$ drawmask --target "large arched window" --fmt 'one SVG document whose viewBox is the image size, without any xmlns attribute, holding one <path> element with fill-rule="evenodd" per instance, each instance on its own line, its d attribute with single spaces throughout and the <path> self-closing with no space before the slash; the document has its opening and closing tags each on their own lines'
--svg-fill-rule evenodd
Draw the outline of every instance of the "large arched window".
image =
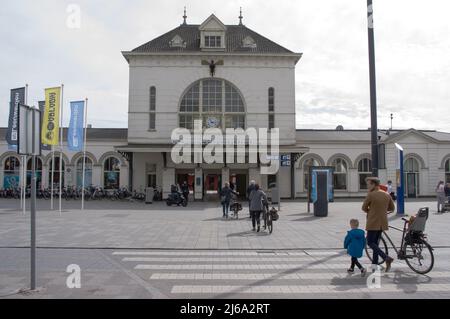
<svg viewBox="0 0 450 319">
<path fill-rule="evenodd" d="M 180 105 L 179 126 L 183 128 L 194 129 L 194 120 L 202 120 L 203 128 L 241 128 L 245 129 L 245 109 L 243 99 L 238 90 L 230 83 L 224 80 L 218 79 L 204 79 L 193 84 L 182 97 Z"/>
<path fill-rule="evenodd" d="M 103 166 L 104 170 L 104 188 L 109 189 L 115 189 L 119 188 L 120 182 L 120 161 L 115 157 L 108 157 L 104 162 Z"/>
<path fill-rule="evenodd" d="M 85 161 L 85 172 L 84 177 L 85 175 L 84 186 L 88 186 L 92 185 L 92 174 L 93 164 L 92 160 L 88 157 L 84 157 Z M 81 187 L 83 184 L 83 156 L 77 160 L 76 165 L 76 180 L 77 186 Z"/>
<path fill-rule="evenodd" d="M 40 158 L 36 158 L 35 166 L 36 184 L 37 188 L 39 188 L 41 187 L 42 179 L 42 162 Z M 27 164 L 27 186 L 30 186 L 31 184 L 32 170 L 32 158 L 29 158 Z"/>
<path fill-rule="evenodd" d="M 346 190 L 347 188 L 347 175 L 348 167 L 347 163 L 344 159 L 340 158 L 337 158 L 333 160 L 332 165 L 334 168 L 333 181 L 334 185 L 334 189 L 339 190 Z"/>
<path fill-rule="evenodd" d="M 371 160 L 367 158 L 363 158 L 358 162 L 358 166 L 359 186 L 359 190 L 363 190 L 367 189 L 367 185 L 366 180 L 367 177 L 371 176 L 372 167 Z"/>
<path fill-rule="evenodd" d="M 9 156 L 11 157 L 6 158 L 3 165 L 4 173 L 3 188 L 6 189 L 13 189 L 19 187 L 20 175 L 20 162 L 18 158 L 14 156 Z"/>
<path fill-rule="evenodd" d="M 59 187 L 60 164 L 60 157 L 55 155 L 54 160 L 54 167 L 52 164 L 52 160 L 49 161 L 49 167 L 48 165 L 49 175 L 49 185 L 51 185 L 52 181 L 52 166 L 53 168 L 53 181 L 54 187 Z M 61 172 L 62 180 L 62 185 L 64 185 L 64 181 L 65 163 L 63 159 L 62 164 L 62 174 Z"/>
<path fill-rule="evenodd" d="M 444 166 L 445 176 L 446 183 L 450 183 L 450 158 L 448 159 L 447 159 Z"/>
<path fill-rule="evenodd" d="M 319 162 L 315 159 L 314 158 L 310 158 L 310 159 L 305 160 L 303 165 L 304 183 L 304 190 L 307 191 L 308 191 L 309 186 L 309 182 L 310 174 L 309 176 L 310 168 L 316 166 L 320 166 Z"/>
</svg>

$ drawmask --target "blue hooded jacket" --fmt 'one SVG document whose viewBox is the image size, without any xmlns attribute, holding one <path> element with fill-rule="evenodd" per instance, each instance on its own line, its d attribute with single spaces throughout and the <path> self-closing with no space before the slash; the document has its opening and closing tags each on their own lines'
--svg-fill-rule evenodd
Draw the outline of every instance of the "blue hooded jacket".
<svg viewBox="0 0 450 319">
<path fill-rule="evenodd" d="M 349 231 L 348 231 L 344 241 L 344 248 L 347 249 L 347 252 L 350 256 L 358 258 L 362 257 L 366 242 L 365 236 L 365 232 L 363 230 L 359 229 L 353 229 Z"/>
</svg>

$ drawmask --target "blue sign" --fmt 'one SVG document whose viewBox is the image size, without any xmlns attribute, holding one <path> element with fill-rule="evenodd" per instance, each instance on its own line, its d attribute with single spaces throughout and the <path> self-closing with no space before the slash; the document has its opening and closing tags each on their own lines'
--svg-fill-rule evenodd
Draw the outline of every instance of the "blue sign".
<svg viewBox="0 0 450 319">
<path fill-rule="evenodd" d="M 280 159 L 281 166 L 291 166 L 291 156 L 289 155 L 282 155 L 281 154 Z"/>
<path fill-rule="evenodd" d="M 79 151 L 83 150 L 84 138 L 83 130 L 84 118 L 84 101 L 79 101 L 70 103 L 71 109 L 71 115 L 68 133 L 68 146 L 69 150 L 74 151 Z"/>
</svg>

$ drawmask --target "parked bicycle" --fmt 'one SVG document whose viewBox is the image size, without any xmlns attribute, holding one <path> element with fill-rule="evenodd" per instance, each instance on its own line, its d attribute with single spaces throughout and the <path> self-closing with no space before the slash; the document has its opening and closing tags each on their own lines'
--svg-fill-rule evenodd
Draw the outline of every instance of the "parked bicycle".
<svg viewBox="0 0 450 319">
<path fill-rule="evenodd" d="M 431 271 L 434 265 L 434 256 L 432 246 L 428 243 L 427 236 L 424 232 L 429 213 L 429 208 L 421 208 L 415 217 L 410 220 L 403 218 L 404 224 L 403 229 L 397 228 L 389 225 L 389 228 L 402 232 L 401 244 L 398 248 L 384 230 L 379 243 L 380 250 L 381 248 L 387 256 L 388 254 L 388 246 L 386 239 L 390 242 L 390 247 L 395 251 L 399 260 L 404 260 L 413 271 L 420 274 L 425 274 Z M 367 244 L 365 250 L 368 257 L 372 262 L 373 252 Z M 383 264 L 385 260 L 379 256 L 379 264 Z"/>
</svg>

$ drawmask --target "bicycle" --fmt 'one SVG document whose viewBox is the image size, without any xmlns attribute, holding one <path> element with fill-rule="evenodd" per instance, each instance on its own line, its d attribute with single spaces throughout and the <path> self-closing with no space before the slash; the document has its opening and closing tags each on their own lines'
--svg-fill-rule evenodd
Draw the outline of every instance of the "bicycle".
<svg viewBox="0 0 450 319">
<path fill-rule="evenodd" d="M 238 219 L 239 217 L 238 215 L 240 210 L 242 210 L 242 206 L 237 200 L 237 196 L 233 194 L 231 200 L 232 198 L 232 201 L 230 205 L 230 209 L 233 213 L 233 218 Z"/>
<path fill-rule="evenodd" d="M 431 271 L 434 265 L 434 255 L 432 246 L 428 243 L 426 234 L 424 234 L 425 226 L 429 213 L 429 208 L 421 208 L 413 221 L 411 221 L 403 217 L 404 224 L 403 229 L 391 226 L 389 228 L 402 232 L 402 237 L 400 247 L 397 247 L 385 231 L 383 231 L 378 244 L 381 250 L 383 250 L 386 255 L 388 255 L 388 247 L 386 240 L 386 238 L 396 253 L 399 260 L 405 260 L 410 269 L 419 274 L 425 274 Z M 373 252 L 366 243 L 365 251 L 368 258 L 372 261 Z M 382 264 L 385 260 L 380 255 L 378 265 Z"/>
<path fill-rule="evenodd" d="M 275 208 L 273 207 L 269 211 L 269 207 L 268 205 L 264 205 L 263 215 L 264 225 L 264 229 L 269 231 L 269 233 L 270 235 L 273 231 L 273 221 L 277 220 L 276 216 L 275 216 L 277 212 Z"/>
</svg>

